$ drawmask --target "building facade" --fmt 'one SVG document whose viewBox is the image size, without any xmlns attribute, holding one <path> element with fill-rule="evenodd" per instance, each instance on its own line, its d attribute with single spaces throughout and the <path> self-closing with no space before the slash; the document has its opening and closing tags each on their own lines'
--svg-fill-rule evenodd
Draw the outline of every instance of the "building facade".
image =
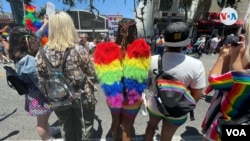
<svg viewBox="0 0 250 141">
<path fill-rule="evenodd" d="M 244 25 L 244 21 L 250 12 L 249 6 L 250 0 L 153 0 L 149 1 L 145 8 L 146 9 L 150 9 L 148 13 L 145 9 L 144 17 L 144 23 L 146 31 L 146 35 L 163 34 L 167 25 L 172 22 L 179 21 L 183 21 L 187 22 L 190 26 L 190 36 L 194 37 L 200 34 L 206 34 L 211 35 L 217 33 L 221 35 L 226 35 L 230 33 L 237 34 L 241 30 Z M 227 26 L 220 22 L 219 16 L 222 9 L 227 7 L 232 7 L 237 11 L 238 15 L 238 19 L 234 25 Z M 138 24 L 138 30 L 139 34 L 143 34 L 142 29 L 143 28 L 142 24 Z M 139 12 L 143 4 L 143 0 L 136 9 L 137 13 Z"/>
<path fill-rule="evenodd" d="M 88 33 L 91 38 L 98 37 L 98 36 L 101 38 L 106 37 L 108 33 L 108 21 L 107 17 L 99 15 L 96 15 L 88 11 L 84 10 L 69 10 L 71 11 L 67 11 L 67 12 L 71 17 L 74 23 L 76 29 L 79 34 L 82 33 Z"/>
</svg>

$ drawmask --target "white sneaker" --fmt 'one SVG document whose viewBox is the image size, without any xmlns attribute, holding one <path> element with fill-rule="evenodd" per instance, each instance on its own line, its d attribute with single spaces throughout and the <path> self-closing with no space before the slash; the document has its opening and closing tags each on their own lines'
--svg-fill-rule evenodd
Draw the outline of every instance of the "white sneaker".
<svg viewBox="0 0 250 141">
<path fill-rule="evenodd" d="M 60 133 L 60 127 L 58 126 L 50 126 L 49 128 L 49 132 L 52 137 Z"/>
</svg>

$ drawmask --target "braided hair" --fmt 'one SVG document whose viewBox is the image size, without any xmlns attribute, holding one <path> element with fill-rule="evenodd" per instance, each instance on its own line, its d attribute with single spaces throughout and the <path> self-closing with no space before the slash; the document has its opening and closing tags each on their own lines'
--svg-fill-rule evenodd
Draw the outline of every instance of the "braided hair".
<svg viewBox="0 0 250 141">
<path fill-rule="evenodd" d="M 34 33 L 29 29 L 23 26 L 17 26 L 13 28 L 11 34 L 10 32 L 9 41 L 9 58 L 15 61 L 22 59 L 20 58 L 24 56 L 27 54 L 31 54 L 29 55 L 35 56 L 38 50 L 38 41 Z M 20 57 L 15 56 L 15 55 L 18 51 L 21 55 Z"/>
<path fill-rule="evenodd" d="M 137 37 L 137 33 L 136 22 L 132 19 L 124 18 L 117 24 L 119 24 L 118 29 L 116 36 L 116 43 L 120 45 L 124 49 L 126 48 L 128 44 L 132 43 Z"/>
</svg>

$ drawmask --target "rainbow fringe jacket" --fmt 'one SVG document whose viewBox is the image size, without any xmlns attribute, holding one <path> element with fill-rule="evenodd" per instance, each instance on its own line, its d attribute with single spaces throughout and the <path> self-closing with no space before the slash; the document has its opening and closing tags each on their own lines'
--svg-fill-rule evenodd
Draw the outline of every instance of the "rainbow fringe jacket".
<svg viewBox="0 0 250 141">
<path fill-rule="evenodd" d="M 128 45 L 125 51 L 125 56 L 123 57 L 122 49 L 116 44 L 112 42 L 104 42 L 97 45 L 94 55 L 94 63 L 95 69 L 97 76 L 101 83 L 101 86 L 105 94 L 107 101 L 111 107 L 116 108 L 121 108 L 123 100 L 126 99 L 128 100 L 128 104 L 132 105 L 137 101 L 141 99 L 142 92 L 146 89 L 148 81 L 148 74 L 151 58 L 150 52 L 150 48 L 147 44 L 144 39 L 137 39 L 132 43 Z M 123 95 L 126 93 L 126 96 Z"/>
</svg>

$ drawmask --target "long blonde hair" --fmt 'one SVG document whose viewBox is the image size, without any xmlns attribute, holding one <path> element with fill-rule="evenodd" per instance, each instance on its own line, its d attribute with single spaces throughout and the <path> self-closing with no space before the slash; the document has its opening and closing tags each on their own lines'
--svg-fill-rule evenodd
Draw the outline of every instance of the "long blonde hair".
<svg viewBox="0 0 250 141">
<path fill-rule="evenodd" d="M 66 13 L 62 11 L 52 14 L 49 18 L 49 23 L 48 21 L 49 27 L 48 37 L 48 41 L 47 45 L 51 48 L 57 51 L 64 51 L 69 47 L 78 44 L 79 40 L 79 38 L 75 28 L 74 25 L 72 18 Z"/>
</svg>

